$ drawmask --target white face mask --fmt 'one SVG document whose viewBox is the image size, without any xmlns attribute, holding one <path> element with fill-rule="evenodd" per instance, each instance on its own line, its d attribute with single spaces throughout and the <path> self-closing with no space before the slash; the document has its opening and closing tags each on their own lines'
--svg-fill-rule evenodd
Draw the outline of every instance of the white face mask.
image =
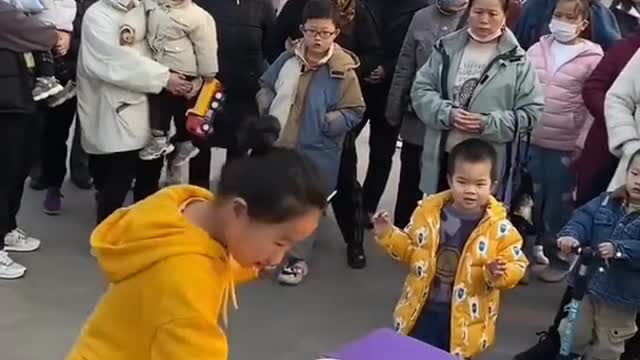
<svg viewBox="0 0 640 360">
<path fill-rule="evenodd" d="M 549 25 L 550 32 L 556 40 L 563 43 L 567 43 L 572 41 L 576 39 L 579 35 L 578 30 L 578 25 L 572 24 L 567 23 L 556 19 L 552 19 Z"/>
<path fill-rule="evenodd" d="M 503 31 L 503 30 L 501 26 L 497 31 L 492 34 L 490 34 L 485 36 L 481 36 L 473 32 L 472 28 L 468 28 L 468 33 L 473 40 L 480 43 L 488 43 L 493 41 L 502 35 Z"/>
</svg>

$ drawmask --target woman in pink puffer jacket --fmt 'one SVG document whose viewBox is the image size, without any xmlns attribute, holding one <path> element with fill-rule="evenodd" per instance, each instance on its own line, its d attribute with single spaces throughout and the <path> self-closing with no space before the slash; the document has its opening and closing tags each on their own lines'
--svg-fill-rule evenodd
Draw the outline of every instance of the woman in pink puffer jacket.
<svg viewBox="0 0 640 360">
<path fill-rule="evenodd" d="M 534 217 L 538 241 L 533 254 L 533 261 L 546 265 L 549 261 L 544 255 L 541 240 L 549 236 L 554 237 L 570 218 L 573 209 L 573 194 L 576 182 L 576 172 L 572 165 L 579 156 L 592 120 L 582 98 L 582 86 L 602 58 L 603 52 L 599 45 L 579 37 L 580 32 L 588 26 L 589 7 L 586 0 L 561 0 L 557 4 L 550 27 L 551 35 L 544 36 L 528 50 L 528 54 L 535 67 L 544 90 L 544 107 L 542 115 L 532 133 L 531 159 L 529 167 L 534 185 Z"/>
</svg>

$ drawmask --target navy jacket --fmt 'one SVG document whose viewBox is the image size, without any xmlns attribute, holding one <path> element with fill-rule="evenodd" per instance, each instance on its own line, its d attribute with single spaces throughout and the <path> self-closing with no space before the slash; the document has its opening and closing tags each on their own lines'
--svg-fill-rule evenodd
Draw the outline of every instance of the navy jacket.
<svg viewBox="0 0 640 360">
<path fill-rule="evenodd" d="M 608 304 L 622 306 L 635 309 L 640 308 L 640 210 L 626 214 L 626 194 L 624 190 L 619 190 L 613 193 L 604 193 L 577 210 L 571 220 L 561 231 L 557 236 L 562 237 L 572 237 L 578 240 L 582 246 L 589 246 L 596 249 L 599 243 L 612 242 L 616 248 L 616 256 L 610 260 L 610 266 L 603 272 L 595 271 L 588 288 L 588 292 L 593 296 Z"/>
</svg>

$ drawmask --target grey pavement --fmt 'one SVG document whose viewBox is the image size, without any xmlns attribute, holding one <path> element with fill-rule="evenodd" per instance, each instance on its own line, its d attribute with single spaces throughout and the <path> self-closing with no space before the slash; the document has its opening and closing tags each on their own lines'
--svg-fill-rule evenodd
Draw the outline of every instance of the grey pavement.
<svg viewBox="0 0 640 360">
<path fill-rule="evenodd" d="M 307 281 L 297 288 L 284 288 L 271 281 L 254 282 L 239 289 L 239 310 L 231 314 L 229 334 L 232 360 L 274 359 L 281 360 L 310 360 L 374 329 L 390 325 L 392 310 L 403 283 L 405 269 L 388 258 L 368 239 L 369 268 L 355 272 L 347 268 L 344 256 L 344 246 L 334 221 L 329 217 L 323 224 Z M 15 259 L 25 264 L 29 270 L 24 279 L 0 282 L 0 300 L 3 310 L 0 320 L 0 360 L 62 360 L 73 342 L 82 324 L 105 289 L 105 282 L 94 260 L 89 254 L 88 240 L 94 220 L 93 193 L 79 190 L 65 183 L 64 213 L 57 217 L 49 217 L 42 212 L 41 205 L 44 194 L 26 189 L 20 220 L 22 228 L 43 240 L 42 249 L 36 253 L 15 255 Z M 536 341 L 535 332 L 548 326 L 562 291 L 562 285 L 533 284 L 504 293 L 500 314 L 497 345 L 477 359 L 484 360 L 506 360 Z M 393 209 L 397 184 L 398 160 L 396 155 L 393 174 L 382 202 L 384 208 Z M 366 132 L 360 139 L 361 161 L 359 174 L 364 175 L 366 160 Z M 214 153 L 214 163 L 217 168 L 223 156 L 219 150 Z"/>
</svg>

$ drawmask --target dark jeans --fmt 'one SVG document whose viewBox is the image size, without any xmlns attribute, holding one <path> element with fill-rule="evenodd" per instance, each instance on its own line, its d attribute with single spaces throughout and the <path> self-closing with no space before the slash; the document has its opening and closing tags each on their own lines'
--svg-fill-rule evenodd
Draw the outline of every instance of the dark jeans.
<svg viewBox="0 0 640 360">
<path fill-rule="evenodd" d="M 32 53 L 35 61 L 36 67 L 36 75 L 39 77 L 51 77 L 55 76 L 56 67 L 52 53 L 49 51 L 40 51 Z"/>
<path fill-rule="evenodd" d="M 388 93 L 386 85 L 381 86 L 363 87 L 363 93 L 367 107 L 367 111 L 364 115 L 364 121 L 369 121 L 370 128 L 369 145 L 369 161 L 366 176 L 363 185 L 363 200 L 364 208 L 367 213 L 374 213 L 377 209 L 381 198 L 387 184 L 391 169 L 400 127 L 389 125 L 384 115 Z"/>
<path fill-rule="evenodd" d="M 68 150 L 67 143 L 70 128 L 73 122 L 77 106 L 76 100 L 72 99 L 57 107 L 49 108 L 44 111 L 44 130 L 42 156 L 42 183 L 47 187 L 60 188 L 62 185 L 67 172 L 67 166 L 66 166 Z"/>
<path fill-rule="evenodd" d="M 81 133 L 80 122 L 76 121 L 69 162 L 70 168 L 70 175 L 72 180 L 78 182 L 90 181 L 89 164 L 89 158 L 81 144 Z M 47 148 L 39 148 L 50 140 L 55 141 L 59 151 L 60 142 L 58 136 L 62 136 L 62 134 L 56 134 L 54 139 L 48 139 L 44 137 L 38 144 L 37 156 L 35 160 L 30 173 L 30 177 L 39 181 L 45 183 L 43 157 L 45 157 L 45 152 Z M 65 157 L 65 162 L 57 161 L 50 165 L 57 168 L 53 172 L 58 174 L 62 173 L 66 173 L 66 169 L 62 169 L 66 162 L 66 154 Z M 63 131 L 64 126 L 56 129 L 55 132 Z M 54 117 L 51 117 L 54 123 L 58 120 Z M 65 137 L 64 141 L 65 149 L 67 139 Z M 76 100 L 68 100 L 75 104 Z M 46 121 L 47 115 L 42 116 Z M 68 119 L 65 117 L 62 122 Z M 47 126 L 46 122 L 42 127 Z M 40 113 L 45 114 L 45 112 Z"/>
<path fill-rule="evenodd" d="M 423 148 L 422 146 L 411 144 L 405 141 L 402 146 L 401 155 L 401 165 L 398 186 L 398 191 L 394 215 L 395 219 L 394 225 L 402 229 L 406 227 L 410 220 L 412 214 L 416 208 L 418 203 L 424 195 L 419 187 L 421 174 L 421 159 Z"/>
<path fill-rule="evenodd" d="M 97 192 L 97 223 L 101 222 L 118 209 L 122 207 L 135 179 L 135 186 L 133 190 L 134 201 L 137 202 L 156 192 L 159 188 L 159 181 L 164 159 L 149 161 L 140 160 L 137 150 L 110 154 L 90 155 L 89 165 L 95 188 Z"/>
<path fill-rule="evenodd" d="M 25 180 L 29 173 L 36 150 L 33 143 L 34 131 L 38 133 L 38 122 L 36 117 L 19 114 L 0 114 L 0 154 L 4 156 L 0 178 L 0 235 L 3 239 L 5 234 L 17 228 L 16 216 L 20 208 Z M 0 244 L 1 249 L 5 244 Z"/>
<path fill-rule="evenodd" d="M 186 111 L 192 107 L 195 103 L 196 99 L 187 99 L 181 96 L 176 96 L 164 90 L 159 94 L 149 95 L 150 124 L 151 130 L 161 131 L 165 134 L 169 133 L 172 118 L 176 129 L 176 133 L 173 139 L 177 142 L 189 141 L 191 137 L 187 131 L 186 126 Z"/>
<path fill-rule="evenodd" d="M 426 305 L 418 318 L 414 327 L 408 335 L 412 337 L 444 351 L 450 352 L 451 320 L 451 312 L 445 308 L 440 311 L 429 310 Z"/>
<path fill-rule="evenodd" d="M 214 133 L 211 138 L 206 141 L 196 141 L 195 143 L 200 150 L 200 153 L 190 161 L 189 172 L 189 183 L 198 186 L 209 189 L 210 185 L 211 159 L 211 147 L 218 147 L 227 149 L 227 161 L 247 155 L 247 149 L 244 148 L 244 134 L 248 123 L 255 121 L 258 117 L 258 111 L 255 99 L 234 97 L 227 94 L 227 97 L 223 104 L 224 110 L 214 120 Z"/>
<path fill-rule="evenodd" d="M 347 133 L 344 140 L 339 169 L 336 193 L 331 203 L 337 223 L 343 236 L 344 241 L 349 245 L 358 247 L 362 246 L 364 239 L 364 222 L 366 218 L 363 203 L 363 190 L 357 178 L 357 157 L 356 140 L 361 131 L 364 126 L 364 122 Z"/>
<path fill-rule="evenodd" d="M 72 145 L 69 162 L 70 162 L 70 170 L 71 180 L 79 182 L 90 180 L 89 165 L 89 158 L 87 154 L 84 150 L 81 143 L 81 131 L 80 122 L 76 119 L 73 139 L 72 140 Z"/>
</svg>

